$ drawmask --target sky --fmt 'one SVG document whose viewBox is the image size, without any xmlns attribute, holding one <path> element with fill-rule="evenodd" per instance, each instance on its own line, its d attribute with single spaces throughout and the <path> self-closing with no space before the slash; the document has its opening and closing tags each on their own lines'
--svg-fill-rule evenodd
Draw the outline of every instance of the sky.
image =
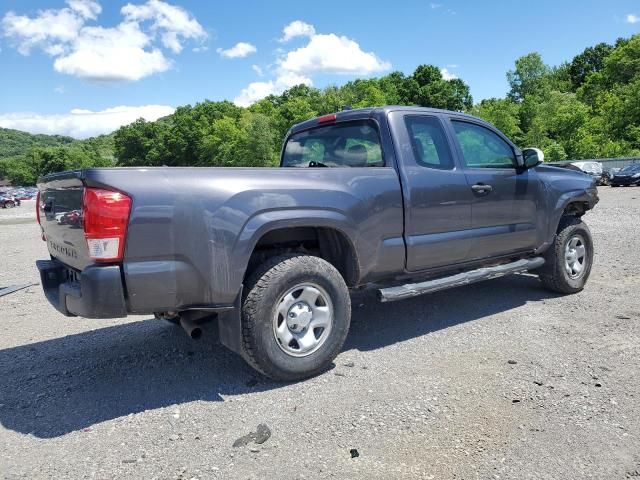
<svg viewBox="0 0 640 480">
<path fill-rule="evenodd" d="M 636 0 L 596 1 L 590 0 L 484 1 L 444 0 L 397 0 L 393 2 L 326 0 L 320 2 L 237 0 L 231 2 L 184 0 L 0 0 L 0 126 L 38 133 L 59 134 L 82 138 L 110 132 L 140 117 L 153 120 L 170 113 L 178 106 L 208 100 L 230 100 L 244 107 L 265 96 L 301 83 L 321 87 L 384 74 L 398 70 L 410 75 L 419 64 L 437 65 L 446 78 L 462 78 L 470 87 L 474 100 L 504 96 L 508 88 L 505 76 L 517 57 L 537 50 L 547 64 L 558 65 L 590 46 L 640 32 L 640 2 Z"/>
</svg>

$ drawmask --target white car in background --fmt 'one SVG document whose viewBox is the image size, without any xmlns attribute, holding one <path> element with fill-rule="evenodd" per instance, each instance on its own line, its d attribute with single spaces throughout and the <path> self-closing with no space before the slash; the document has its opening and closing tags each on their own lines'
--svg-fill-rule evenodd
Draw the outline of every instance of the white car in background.
<svg viewBox="0 0 640 480">
<path fill-rule="evenodd" d="M 571 164 L 579 168 L 580 170 L 596 179 L 598 185 L 602 185 L 601 184 L 603 173 L 603 167 L 601 163 L 596 161 L 577 161 L 575 162 L 571 162 Z"/>
</svg>

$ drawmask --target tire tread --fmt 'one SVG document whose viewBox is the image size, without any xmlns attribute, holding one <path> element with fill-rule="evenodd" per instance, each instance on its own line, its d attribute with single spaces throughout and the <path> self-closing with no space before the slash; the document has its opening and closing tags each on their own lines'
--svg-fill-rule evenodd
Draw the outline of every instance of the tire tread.
<svg viewBox="0 0 640 480">
<path fill-rule="evenodd" d="M 539 271 L 539 277 L 544 286 L 548 289 L 557 292 L 565 294 L 570 294 L 582 290 L 583 287 L 577 289 L 568 285 L 564 277 L 559 271 L 558 259 L 563 258 L 564 245 L 567 238 L 575 229 L 574 227 L 579 227 L 585 231 L 589 237 L 590 242 L 592 243 L 590 232 L 586 224 L 578 217 L 566 215 L 561 218 L 553 245 L 544 253 L 545 264 Z M 585 281 L 588 276 L 588 272 Z"/>
<path fill-rule="evenodd" d="M 289 253 L 275 256 L 270 258 L 260 265 L 250 274 L 246 283 L 245 294 L 243 299 L 242 316 L 242 343 L 245 359 L 249 365 L 262 374 L 273 379 L 284 380 L 292 380 L 299 379 L 300 375 L 292 375 L 288 377 L 278 370 L 261 361 L 256 351 L 253 341 L 256 337 L 256 332 L 260 318 L 259 305 L 268 288 L 275 282 L 288 270 L 302 263 L 308 265 L 309 270 L 325 270 L 328 274 L 341 276 L 331 264 L 318 257 L 297 253 Z M 313 376 L 324 369 L 319 368 L 305 376 Z"/>
</svg>

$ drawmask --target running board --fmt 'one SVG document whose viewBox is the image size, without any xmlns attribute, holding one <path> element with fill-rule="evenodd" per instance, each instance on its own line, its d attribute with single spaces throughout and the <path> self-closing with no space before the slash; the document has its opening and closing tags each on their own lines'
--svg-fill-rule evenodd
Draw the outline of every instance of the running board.
<svg viewBox="0 0 640 480">
<path fill-rule="evenodd" d="M 385 288 L 378 290 L 378 295 L 381 302 L 387 302 L 405 299 L 450 288 L 466 285 L 515 273 L 519 273 L 540 267 L 545 263 L 544 258 L 540 257 L 535 257 L 528 259 L 522 259 L 511 263 L 488 267 L 481 268 L 456 274 L 451 276 L 439 278 L 418 283 L 408 284 L 392 287 Z"/>
</svg>

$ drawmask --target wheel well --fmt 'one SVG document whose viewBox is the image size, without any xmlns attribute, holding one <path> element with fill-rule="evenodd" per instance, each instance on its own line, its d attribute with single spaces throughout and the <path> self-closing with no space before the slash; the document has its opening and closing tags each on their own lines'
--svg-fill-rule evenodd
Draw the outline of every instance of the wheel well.
<svg viewBox="0 0 640 480">
<path fill-rule="evenodd" d="M 586 212 L 589 209 L 587 203 L 583 202 L 572 202 L 566 206 L 558 222 L 556 229 L 556 233 L 561 229 L 568 218 L 581 218 Z"/>
<path fill-rule="evenodd" d="M 588 205 L 584 202 L 572 202 L 566 206 L 563 212 L 563 216 L 573 216 L 580 217 L 584 215 L 588 209 Z"/>
<path fill-rule="evenodd" d="M 254 248 L 245 274 L 245 278 L 259 265 L 271 256 L 285 253 L 298 252 L 317 256 L 331 263 L 340 273 L 348 286 L 355 286 L 359 276 L 359 268 L 354 248 L 347 236 L 339 230 L 325 227 L 293 227 L 272 230 L 263 235 Z"/>
</svg>

